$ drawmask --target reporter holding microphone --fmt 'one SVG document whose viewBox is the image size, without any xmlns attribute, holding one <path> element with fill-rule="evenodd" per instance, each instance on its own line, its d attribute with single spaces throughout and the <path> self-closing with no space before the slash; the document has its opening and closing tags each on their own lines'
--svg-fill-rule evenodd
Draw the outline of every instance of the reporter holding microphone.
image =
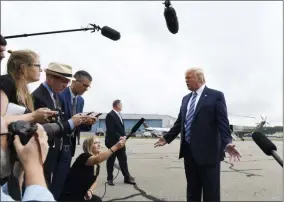
<svg viewBox="0 0 284 202">
<path fill-rule="evenodd" d="M 78 156 L 71 168 L 67 178 L 61 195 L 58 201 L 71 201 L 88 200 L 98 202 L 102 201 L 100 197 L 94 195 L 94 191 L 97 184 L 97 178 L 99 174 L 100 167 L 100 163 L 105 161 L 117 151 L 121 149 L 125 146 L 126 140 L 125 136 L 120 138 L 120 140 L 106 151 L 102 152 L 100 150 L 100 143 L 99 139 L 94 136 L 84 139 L 83 146 L 83 153 Z M 96 164 L 96 173 L 94 168 Z"/>
</svg>

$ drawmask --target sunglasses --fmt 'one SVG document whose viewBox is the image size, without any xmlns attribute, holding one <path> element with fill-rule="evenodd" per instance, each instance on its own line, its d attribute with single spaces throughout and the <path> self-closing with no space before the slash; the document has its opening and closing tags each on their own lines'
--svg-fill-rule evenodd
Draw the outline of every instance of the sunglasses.
<svg viewBox="0 0 284 202">
<path fill-rule="evenodd" d="M 79 82 L 84 88 L 89 89 L 92 87 L 88 85 L 83 83 L 80 81 L 76 80 L 76 82 Z"/>
</svg>

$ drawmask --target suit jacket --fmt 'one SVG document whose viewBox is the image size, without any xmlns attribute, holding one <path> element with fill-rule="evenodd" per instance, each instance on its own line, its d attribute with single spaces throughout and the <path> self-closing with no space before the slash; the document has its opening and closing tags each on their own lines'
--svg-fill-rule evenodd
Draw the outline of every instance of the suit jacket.
<svg viewBox="0 0 284 202">
<path fill-rule="evenodd" d="M 121 122 L 120 118 L 115 111 L 112 110 L 112 111 L 108 113 L 105 119 L 106 129 L 105 144 L 107 148 L 109 148 L 116 144 L 119 140 L 121 136 L 125 136 L 126 134 L 125 130 L 124 123 Z"/>
<path fill-rule="evenodd" d="M 223 160 L 225 155 L 224 150 L 226 145 L 232 142 L 227 114 L 226 104 L 223 92 L 208 88 L 206 85 L 203 91 L 197 104 L 194 114 L 193 120 L 191 124 L 190 145 L 191 152 L 193 157 L 198 164 L 213 164 Z M 185 131 L 184 127 L 187 110 L 187 106 L 190 99 L 192 92 L 183 98 L 178 117 L 174 125 L 166 135 L 164 135 L 165 140 L 169 143 L 173 141 L 177 137 L 179 133 L 181 133 L 180 144 L 180 151 L 179 158 L 185 157 L 184 156 L 183 150 L 185 142 Z"/>
<path fill-rule="evenodd" d="M 64 116 L 64 120 L 68 120 L 69 119 L 73 116 L 72 113 L 72 104 L 71 100 L 70 87 L 68 87 L 65 89 L 60 93 L 59 94 L 59 99 L 61 104 L 62 110 L 64 113 L 63 118 Z M 89 131 L 92 129 L 92 125 L 87 125 L 81 124 L 80 126 L 76 127 L 75 128 L 73 132 L 74 132 L 74 135 L 69 138 L 71 138 L 71 142 L 73 151 L 72 152 L 72 156 L 74 156 L 76 147 L 76 136 L 79 135 L 80 135 L 80 131 Z M 84 104 L 84 100 L 82 96 L 79 96 L 77 97 L 76 114 L 81 113 L 83 112 Z M 63 137 L 68 139 L 69 137 L 65 136 Z"/>
<path fill-rule="evenodd" d="M 34 103 L 34 108 L 37 109 L 45 107 L 50 109 L 51 110 L 55 110 L 53 99 L 51 98 L 50 94 L 46 88 L 42 83 L 32 94 L 33 99 Z M 55 139 L 55 147 L 60 147 L 60 140 L 62 136 L 63 133 L 69 133 L 71 130 L 70 126 L 67 120 L 62 119 L 64 117 L 61 117 L 62 120 L 61 122 L 64 128 L 64 132 L 59 134 L 61 135 L 56 138 Z M 51 145 L 53 145 L 54 141 L 49 138 L 49 141 Z"/>
</svg>

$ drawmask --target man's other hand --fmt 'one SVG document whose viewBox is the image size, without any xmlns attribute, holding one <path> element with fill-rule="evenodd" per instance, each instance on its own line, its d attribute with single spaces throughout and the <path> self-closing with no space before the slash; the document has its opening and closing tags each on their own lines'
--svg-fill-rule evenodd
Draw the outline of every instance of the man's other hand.
<svg viewBox="0 0 284 202">
<path fill-rule="evenodd" d="M 166 144 L 166 140 L 162 137 L 159 137 L 159 140 L 154 144 L 154 148 L 158 147 L 159 146 L 164 146 Z"/>
<path fill-rule="evenodd" d="M 76 114 L 72 116 L 72 120 L 74 124 L 74 126 L 78 126 L 82 124 L 87 120 L 88 116 L 81 114 L 83 113 L 80 113 Z"/>
<path fill-rule="evenodd" d="M 229 155 L 229 160 L 231 161 L 233 157 L 234 161 L 238 160 L 239 161 L 240 161 L 240 157 L 241 157 L 240 153 L 236 150 L 235 145 L 231 143 L 230 143 L 226 146 L 225 150 Z"/>
<path fill-rule="evenodd" d="M 98 119 L 99 118 L 93 117 L 89 117 L 91 116 L 87 117 L 87 118 L 84 123 L 84 124 L 88 125 L 92 125 L 96 123 Z"/>
</svg>

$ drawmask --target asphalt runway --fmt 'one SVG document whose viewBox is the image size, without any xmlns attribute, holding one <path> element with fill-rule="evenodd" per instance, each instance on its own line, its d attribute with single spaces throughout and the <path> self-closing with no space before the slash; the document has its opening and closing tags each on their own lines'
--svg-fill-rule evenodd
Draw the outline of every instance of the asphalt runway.
<svg viewBox="0 0 284 202">
<path fill-rule="evenodd" d="M 170 144 L 163 147 L 155 148 L 153 146 L 157 139 L 146 139 L 130 138 L 127 144 L 128 164 L 130 172 L 137 182 L 137 186 L 129 185 L 123 182 L 124 179 L 121 171 L 114 181 L 115 186 L 106 185 L 106 192 L 102 201 L 186 201 L 186 183 L 183 163 L 183 159 L 178 159 L 179 145 L 179 139 L 177 139 Z M 282 201 L 282 195 L 283 189 L 282 184 L 283 180 L 282 167 L 271 157 L 265 155 L 253 141 L 244 141 L 246 142 L 234 141 L 235 144 L 242 156 L 241 161 L 233 164 L 227 160 L 221 163 L 221 201 Z M 106 171 L 106 165 L 102 162 L 98 186 L 95 194 L 101 197 L 105 193 Z M 277 153 L 283 158 L 283 141 L 273 141 L 278 149 Z M 81 137 L 81 145 L 77 145 L 76 156 L 82 152 L 82 143 L 85 138 Z M 100 137 L 102 150 L 105 150 L 104 143 L 104 139 Z M 118 170 L 114 168 L 114 176 L 116 176 Z"/>
</svg>

